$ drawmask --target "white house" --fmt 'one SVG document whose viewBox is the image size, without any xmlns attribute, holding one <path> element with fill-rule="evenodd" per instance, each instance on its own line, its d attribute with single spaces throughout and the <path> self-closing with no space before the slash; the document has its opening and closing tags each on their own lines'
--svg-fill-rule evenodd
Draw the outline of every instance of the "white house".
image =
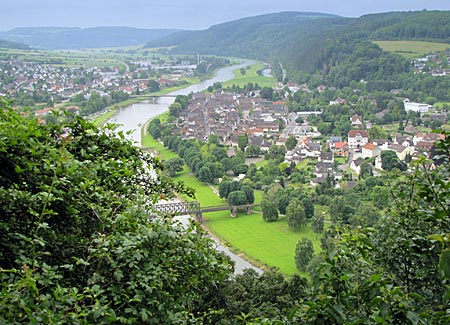
<svg viewBox="0 0 450 325">
<path fill-rule="evenodd" d="M 364 145 L 368 143 L 368 137 L 369 139 L 368 132 L 365 130 L 350 130 L 348 133 L 348 144 L 350 149 L 360 148 L 364 146 Z"/>
<path fill-rule="evenodd" d="M 366 143 L 362 148 L 362 157 L 363 159 L 368 158 L 376 157 L 381 153 L 381 149 L 376 145 L 372 143 Z"/>
</svg>

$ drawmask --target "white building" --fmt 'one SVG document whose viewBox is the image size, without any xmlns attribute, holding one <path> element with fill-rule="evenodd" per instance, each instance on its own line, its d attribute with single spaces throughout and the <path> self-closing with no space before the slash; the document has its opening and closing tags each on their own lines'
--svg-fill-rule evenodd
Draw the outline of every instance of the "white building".
<svg viewBox="0 0 450 325">
<path fill-rule="evenodd" d="M 432 107 L 432 106 L 427 104 L 421 103 L 410 102 L 409 99 L 405 99 L 404 102 L 404 107 L 406 112 L 410 111 L 422 113 L 427 113 Z"/>
</svg>

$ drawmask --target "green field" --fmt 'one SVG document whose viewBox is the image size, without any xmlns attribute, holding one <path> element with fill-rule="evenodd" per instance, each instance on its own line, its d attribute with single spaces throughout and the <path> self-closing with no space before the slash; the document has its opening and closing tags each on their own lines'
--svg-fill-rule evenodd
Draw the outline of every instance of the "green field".
<svg viewBox="0 0 450 325">
<path fill-rule="evenodd" d="M 242 87 L 250 83 L 257 83 L 261 87 L 274 87 L 276 83 L 276 79 L 273 77 L 266 77 L 258 75 L 257 71 L 264 69 L 264 65 L 261 63 L 256 63 L 251 66 L 250 69 L 246 70 L 246 74 L 242 75 L 239 68 L 233 71 L 235 76 L 233 79 L 223 83 L 223 88 L 231 87 L 233 84 Z"/>
<path fill-rule="evenodd" d="M 278 221 L 269 223 L 264 221 L 260 213 L 256 213 L 248 215 L 243 212 L 239 214 L 236 218 L 231 218 L 228 211 L 221 211 L 223 212 L 208 213 L 204 217 L 204 223 L 209 230 L 236 253 L 241 253 L 254 261 L 259 265 L 265 265 L 270 267 L 277 268 L 283 273 L 289 275 L 296 274 L 300 274 L 295 265 L 294 257 L 296 244 L 303 237 L 310 238 L 313 242 L 316 254 L 320 251 L 320 241 L 316 240 L 316 236 L 311 230 L 309 225 L 299 232 L 294 232 L 288 228 L 287 223 L 284 217 L 280 217 Z"/>
<path fill-rule="evenodd" d="M 204 224 L 211 232 L 214 236 L 218 238 L 234 252 L 245 256 L 249 259 L 255 261 L 256 265 L 278 268 L 283 273 L 289 275 L 301 273 L 296 269 L 294 258 L 296 244 L 303 237 L 310 238 L 313 242 L 316 253 L 320 251 L 320 242 L 316 237 L 309 225 L 299 232 L 294 232 L 288 228 L 285 218 L 281 216 L 277 222 L 266 222 L 262 219 L 262 215 L 258 212 L 248 215 L 244 212 L 240 212 L 236 218 L 232 218 L 229 211 L 220 211 L 203 214 Z M 174 179 L 180 180 L 189 186 L 195 188 L 196 200 L 201 201 L 201 206 L 214 206 L 227 205 L 226 200 L 218 197 L 209 186 L 199 181 L 190 172 L 186 171 Z M 261 198 L 261 192 L 255 192 L 255 202 L 260 202 Z"/>
<path fill-rule="evenodd" d="M 384 51 L 393 52 L 401 55 L 409 59 L 423 57 L 424 55 L 438 51 L 442 51 L 448 48 L 450 48 L 450 44 L 444 43 L 439 43 L 419 41 L 374 41 L 374 43 L 380 46 Z"/>
</svg>

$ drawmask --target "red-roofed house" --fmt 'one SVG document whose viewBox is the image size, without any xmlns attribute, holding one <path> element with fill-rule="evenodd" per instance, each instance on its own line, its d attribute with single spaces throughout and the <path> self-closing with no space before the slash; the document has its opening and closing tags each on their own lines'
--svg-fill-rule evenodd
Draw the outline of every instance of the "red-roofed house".
<svg viewBox="0 0 450 325">
<path fill-rule="evenodd" d="M 362 159 L 375 157 L 377 156 L 381 153 L 381 149 L 376 145 L 372 143 L 366 143 L 362 148 Z"/>
<path fill-rule="evenodd" d="M 347 142 L 335 142 L 334 145 L 334 152 L 337 156 L 346 157 L 348 156 L 348 146 Z"/>
<path fill-rule="evenodd" d="M 51 113 L 52 108 L 44 108 L 40 110 L 37 110 L 33 113 L 35 113 L 35 116 L 37 116 L 41 117 L 46 115 L 50 113 Z"/>
</svg>

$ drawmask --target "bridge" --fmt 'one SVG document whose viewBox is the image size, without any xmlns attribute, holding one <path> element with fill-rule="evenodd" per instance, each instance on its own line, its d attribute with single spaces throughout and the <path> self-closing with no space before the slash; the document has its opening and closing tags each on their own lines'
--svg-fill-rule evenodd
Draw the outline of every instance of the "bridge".
<svg viewBox="0 0 450 325">
<path fill-rule="evenodd" d="M 231 217 L 236 217 L 237 211 L 245 210 L 247 214 L 251 214 L 251 209 L 253 206 L 257 206 L 260 204 L 251 204 L 236 206 L 225 205 L 223 206 L 218 206 L 200 207 L 200 202 L 196 201 L 192 201 L 190 202 L 179 202 L 169 203 L 157 204 L 153 206 L 154 211 L 162 215 L 167 215 L 171 216 L 180 215 L 192 215 L 196 217 L 197 221 L 202 222 L 202 214 L 208 212 L 230 210 Z"/>
<path fill-rule="evenodd" d="M 175 98 L 178 96 L 176 95 L 172 95 L 168 94 L 160 95 L 143 94 L 141 95 L 131 95 L 130 98 L 139 98 L 143 97 L 144 98 L 150 98 L 148 99 L 155 98 L 153 99 L 164 97 L 168 97 Z"/>
</svg>

